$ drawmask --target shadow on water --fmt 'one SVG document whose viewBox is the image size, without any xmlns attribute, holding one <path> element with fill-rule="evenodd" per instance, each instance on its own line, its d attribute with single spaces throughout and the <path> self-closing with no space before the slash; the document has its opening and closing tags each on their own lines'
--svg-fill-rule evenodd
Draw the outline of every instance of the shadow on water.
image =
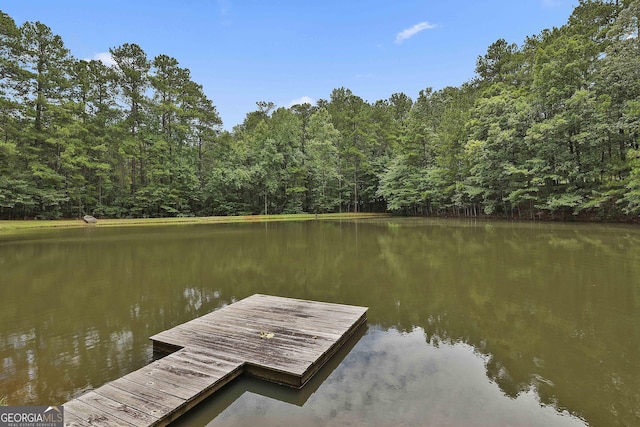
<svg viewBox="0 0 640 427">
<path fill-rule="evenodd" d="M 314 394 L 322 384 L 340 364 L 367 331 L 367 324 L 358 328 L 350 338 L 343 345 L 325 364 L 302 389 L 297 390 L 292 388 L 275 384 L 245 375 L 237 379 L 201 403 L 187 414 L 170 425 L 174 426 L 202 426 L 206 425 L 224 411 L 246 392 L 300 407 L 306 403 L 310 396 Z"/>
</svg>

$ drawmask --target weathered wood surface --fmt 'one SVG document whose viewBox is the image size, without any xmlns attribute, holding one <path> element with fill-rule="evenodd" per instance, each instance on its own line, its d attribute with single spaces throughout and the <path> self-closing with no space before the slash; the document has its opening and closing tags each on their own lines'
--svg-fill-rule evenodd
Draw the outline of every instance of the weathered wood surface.
<svg viewBox="0 0 640 427">
<path fill-rule="evenodd" d="M 155 335 L 151 338 L 155 352 L 169 354 L 138 370 L 64 404 L 66 426 L 165 426 L 243 373 L 297 388 L 301 388 L 365 321 L 368 308 L 279 297 L 256 294 L 208 314 Z"/>
</svg>

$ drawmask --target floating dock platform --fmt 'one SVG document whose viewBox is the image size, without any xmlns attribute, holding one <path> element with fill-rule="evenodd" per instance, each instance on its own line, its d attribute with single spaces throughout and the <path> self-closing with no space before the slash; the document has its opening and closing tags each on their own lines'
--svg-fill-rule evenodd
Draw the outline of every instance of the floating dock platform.
<svg viewBox="0 0 640 427">
<path fill-rule="evenodd" d="M 152 336 L 153 352 L 165 356 L 136 371 L 117 379 L 64 404 L 65 426 L 164 426 L 173 421 L 240 375 L 247 374 L 263 379 L 296 388 L 302 388 L 311 378 L 367 320 L 367 308 L 363 307 L 270 296 L 256 294 L 203 316 Z"/>
</svg>

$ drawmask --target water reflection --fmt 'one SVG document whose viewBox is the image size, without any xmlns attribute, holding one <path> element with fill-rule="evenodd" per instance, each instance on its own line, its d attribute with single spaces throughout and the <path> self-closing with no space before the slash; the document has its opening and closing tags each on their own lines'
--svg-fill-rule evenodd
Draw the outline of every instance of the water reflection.
<svg viewBox="0 0 640 427">
<path fill-rule="evenodd" d="M 449 426 L 580 426 L 584 423 L 566 413 L 560 415 L 551 407 L 541 407 L 533 391 L 521 394 L 516 399 L 504 399 L 498 386 L 487 379 L 484 367 L 487 358 L 479 354 L 471 346 L 462 343 L 433 345 L 426 341 L 425 332 L 419 327 L 410 332 L 401 333 L 394 329 L 386 330 L 375 327 L 362 339 L 340 365 L 301 408 L 248 391 L 239 398 L 225 411 L 210 422 L 209 426 L 301 425 L 322 426 L 330 425 L 369 426 L 411 426 L 420 425 Z M 192 416 L 184 425 L 198 425 Z"/>
<path fill-rule="evenodd" d="M 56 404 L 148 363 L 152 356 L 148 336 L 256 292 L 368 306 L 371 330 L 301 409 L 247 391 L 213 422 L 244 423 L 243 414 L 268 415 L 275 425 L 283 417 L 295 417 L 299 423 L 384 425 L 422 424 L 422 417 L 462 425 L 563 425 L 584 419 L 590 425 L 640 425 L 640 243 L 640 230 L 630 227 L 553 224 L 529 224 L 387 219 L 367 222 L 241 224 L 130 229 L 71 230 L 29 234 L 0 241 L 0 392 L 13 404 Z"/>
</svg>

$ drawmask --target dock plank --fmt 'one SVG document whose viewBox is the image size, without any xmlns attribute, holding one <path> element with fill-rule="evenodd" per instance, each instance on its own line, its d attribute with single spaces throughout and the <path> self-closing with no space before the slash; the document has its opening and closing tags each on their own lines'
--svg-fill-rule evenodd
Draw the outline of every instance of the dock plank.
<svg viewBox="0 0 640 427">
<path fill-rule="evenodd" d="M 64 404 L 65 425 L 72 427 L 71 426 L 71 422 L 78 426 L 85 426 L 108 427 L 116 426 L 129 427 L 138 427 L 138 426 L 119 419 L 111 414 L 94 407 L 78 399 L 75 399 Z"/>
<path fill-rule="evenodd" d="M 102 396 L 108 398 L 124 406 L 133 408 L 157 419 L 161 418 L 170 413 L 173 407 L 163 405 L 156 400 L 143 397 L 131 392 L 130 390 L 124 390 L 108 383 L 93 391 Z M 185 401 L 179 401 L 181 402 L 176 402 L 178 406 Z"/>
<path fill-rule="evenodd" d="M 253 322 L 249 319 L 242 325 L 234 323 L 222 325 L 212 320 L 201 320 L 193 322 L 176 327 L 172 335 L 168 330 L 151 338 L 155 339 L 162 339 L 182 345 L 188 345 L 190 339 L 207 340 L 210 331 L 216 331 L 215 339 L 229 339 L 235 341 L 248 341 L 254 344 L 261 343 L 256 338 L 260 337 L 261 332 L 274 333 L 272 340 L 263 340 L 263 344 L 268 342 L 272 345 L 280 343 L 282 349 L 286 349 L 288 344 L 290 350 L 297 351 L 320 350 L 333 344 L 344 333 L 328 335 L 319 330 L 305 330 L 295 327 L 286 326 L 281 322 Z M 200 331 L 208 331 L 203 333 Z"/>
<path fill-rule="evenodd" d="M 222 367 L 215 364 L 209 364 L 198 362 L 194 360 L 182 357 L 182 351 L 178 354 L 174 354 L 168 357 L 162 359 L 155 364 L 157 368 L 181 375 L 193 375 L 199 378 L 205 378 L 208 383 L 214 383 L 228 375 L 232 375 L 236 368 L 230 368 L 229 364 Z"/>
<path fill-rule="evenodd" d="M 66 411 L 65 409 L 64 416 L 64 423 L 65 427 L 81 427 L 86 425 L 83 421 L 81 416 L 79 416 L 75 414 L 71 411 Z"/>
<path fill-rule="evenodd" d="M 247 331 L 252 333 L 266 331 L 277 333 L 282 336 L 301 338 L 320 338 L 331 342 L 342 335 L 339 330 L 334 332 L 322 330 L 319 324 L 314 327 L 307 322 L 303 323 L 299 322 L 290 322 L 284 326 L 281 319 L 270 318 L 266 317 L 254 318 L 247 318 L 247 314 L 235 312 L 225 316 L 225 323 L 223 324 L 213 319 L 203 318 L 193 325 L 201 324 L 205 327 L 212 325 L 225 326 L 229 328 L 236 328 Z"/>
<path fill-rule="evenodd" d="M 185 401 L 192 399 L 199 390 L 193 390 L 182 384 L 177 384 L 173 381 L 168 382 L 156 377 L 153 378 L 146 374 L 138 371 L 127 374 L 125 378 L 130 381 L 146 387 L 153 387 L 157 390 L 175 397 L 177 397 Z"/>
<path fill-rule="evenodd" d="M 173 421 L 219 389 L 243 373 L 298 388 L 303 386 L 323 365 L 366 321 L 367 308 L 363 307 L 256 294 L 205 315 L 151 336 L 154 352 L 166 356 L 65 404 L 65 421 L 67 426 L 163 426 Z"/>
<path fill-rule="evenodd" d="M 170 409 L 175 408 L 183 404 L 187 400 L 184 398 L 180 398 L 158 388 L 155 383 L 143 385 L 131 380 L 129 376 L 126 376 L 108 383 L 110 387 L 118 389 L 123 394 L 127 393 L 132 395 L 144 402 L 152 402 L 157 405 L 165 407 Z"/>
<path fill-rule="evenodd" d="M 271 328 L 266 330 L 263 328 L 256 328 L 248 329 L 237 327 L 227 327 L 222 325 L 212 324 L 204 324 L 208 333 L 202 338 L 206 339 L 209 333 L 215 333 L 216 340 L 223 340 L 231 342 L 235 344 L 241 342 L 249 344 L 252 348 L 262 351 L 265 349 L 277 349 L 278 352 L 288 352 L 294 355 L 295 358 L 302 358 L 305 354 L 315 359 L 317 353 L 323 351 L 334 343 L 335 339 L 330 341 L 325 338 L 314 338 L 313 336 L 305 335 L 295 336 L 295 332 L 280 328 Z M 189 330 L 181 332 L 186 338 L 192 335 Z M 201 334 L 196 333 L 192 336 L 197 339 Z M 270 337 L 262 336 L 266 333 L 271 333 Z"/>
<path fill-rule="evenodd" d="M 147 414 L 135 408 L 111 399 L 95 391 L 91 391 L 78 398 L 79 401 L 84 403 L 111 415 L 120 421 L 128 423 L 132 425 L 141 426 L 146 426 L 155 424 L 160 417 Z"/>
<path fill-rule="evenodd" d="M 331 310 L 322 311 L 318 310 L 308 311 L 302 314 L 296 306 L 264 307 L 257 305 L 240 305 L 229 312 L 231 313 L 225 313 L 225 317 L 237 314 L 242 314 L 248 320 L 253 318 L 263 320 L 261 321 L 272 320 L 279 322 L 287 322 L 284 324 L 301 326 L 306 325 L 311 326 L 312 330 L 323 329 L 337 333 L 342 330 L 340 323 L 344 320 L 348 321 L 363 314 L 360 312 L 338 312 Z M 208 315 L 203 316 L 202 319 L 215 318 L 222 315 L 222 313 L 215 312 Z"/>
<path fill-rule="evenodd" d="M 240 340 L 232 340 L 216 337 L 199 336 L 197 337 L 190 337 L 188 345 L 200 346 L 205 347 L 218 352 L 232 352 L 244 358 L 246 362 L 277 367 L 296 373 L 302 373 L 308 364 L 306 361 L 291 357 L 278 349 Z M 179 334 L 179 337 L 184 337 L 185 334 Z"/>
<path fill-rule="evenodd" d="M 156 380 L 174 384 L 180 387 L 197 393 L 209 384 L 216 379 L 206 374 L 188 369 L 176 367 L 165 363 L 154 362 L 154 363 L 138 370 L 140 374 Z"/>
</svg>

